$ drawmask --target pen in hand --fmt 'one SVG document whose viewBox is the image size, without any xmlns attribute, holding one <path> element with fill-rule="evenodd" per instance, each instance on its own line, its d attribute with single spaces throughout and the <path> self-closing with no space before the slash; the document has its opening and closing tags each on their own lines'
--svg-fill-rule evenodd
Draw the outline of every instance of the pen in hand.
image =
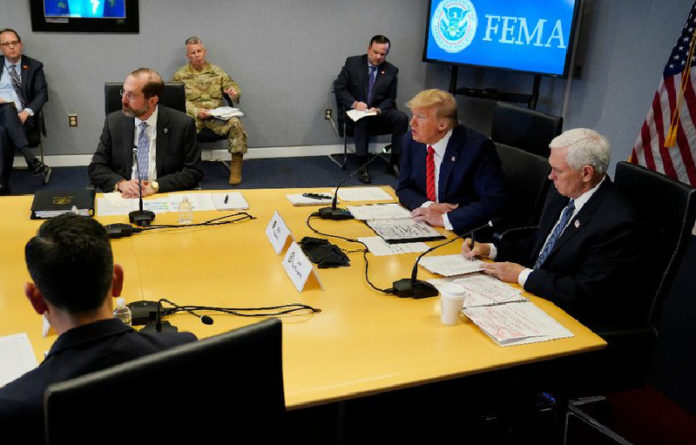
<svg viewBox="0 0 696 445">
<path fill-rule="evenodd" d="M 470 248 L 473 253 L 475 241 L 474 237 L 474 233 L 471 234 L 470 244 Z M 472 255 L 469 259 L 471 261 L 472 261 L 476 258 Z"/>
</svg>

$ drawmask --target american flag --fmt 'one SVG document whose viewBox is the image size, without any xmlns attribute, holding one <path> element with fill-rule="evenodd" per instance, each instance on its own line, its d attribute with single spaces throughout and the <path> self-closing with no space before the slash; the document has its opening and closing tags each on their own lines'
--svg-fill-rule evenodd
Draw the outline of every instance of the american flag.
<svg viewBox="0 0 696 445">
<path fill-rule="evenodd" d="M 696 186 L 696 93 L 693 85 L 696 80 L 696 64 L 692 65 L 696 60 L 694 49 L 696 45 L 696 1 L 691 10 L 680 37 L 673 49 L 663 71 L 663 76 L 655 94 L 652 103 L 632 151 L 631 162 L 665 174 L 677 180 Z"/>
</svg>

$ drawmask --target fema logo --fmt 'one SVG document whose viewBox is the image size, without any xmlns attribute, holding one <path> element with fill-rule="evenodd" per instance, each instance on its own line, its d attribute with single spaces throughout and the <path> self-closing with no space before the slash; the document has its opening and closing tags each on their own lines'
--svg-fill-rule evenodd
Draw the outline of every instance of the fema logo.
<svg viewBox="0 0 696 445">
<path fill-rule="evenodd" d="M 443 50 L 449 53 L 456 53 L 461 51 L 470 45 L 476 32 L 477 24 L 477 17 L 475 9 L 470 0 L 442 0 L 438 5 L 433 14 L 431 20 L 431 32 L 438 46 Z"/>
</svg>

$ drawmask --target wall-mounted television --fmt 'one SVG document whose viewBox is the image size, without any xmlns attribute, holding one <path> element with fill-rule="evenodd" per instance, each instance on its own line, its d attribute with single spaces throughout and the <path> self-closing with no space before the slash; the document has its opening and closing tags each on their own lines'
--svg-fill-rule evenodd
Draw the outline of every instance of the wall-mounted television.
<svg viewBox="0 0 696 445">
<path fill-rule="evenodd" d="M 94 32 L 117 33 L 139 33 L 139 27 L 138 0 L 29 0 L 32 26 L 32 31 L 67 32 Z"/>
<path fill-rule="evenodd" d="M 427 62 L 435 62 L 483 67 L 562 77 L 566 75 L 581 0 L 429 0 L 423 60 Z"/>
</svg>

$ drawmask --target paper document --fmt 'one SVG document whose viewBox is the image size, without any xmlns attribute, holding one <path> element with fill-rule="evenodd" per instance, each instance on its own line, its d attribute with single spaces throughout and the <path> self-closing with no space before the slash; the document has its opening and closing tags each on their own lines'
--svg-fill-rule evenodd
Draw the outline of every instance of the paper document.
<svg viewBox="0 0 696 445">
<path fill-rule="evenodd" d="M 333 199 L 333 192 L 315 192 L 313 197 L 308 197 L 303 194 L 304 193 L 290 194 L 285 195 L 293 206 L 301 206 L 324 205 L 331 204 Z M 323 198 L 319 198 L 320 195 Z"/>
<path fill-rule="evenodd" d="M 222 106 L 209 111 L 210 115 L 215 118 L 226 121 L 233 117 L 244 117 L 245 115 L 240 109 L 227 106 Z"/>
<path fill-rule="evenodd" d="M 461 275 L 480 271 L 482 262 L 481 260 L 470 260 L 465 258 L 460 254 L 451 254 L 453 255 L 426 256 L 421 259 L 419 265 L 433 273 L 445 276 L 450 276 Z"/>
<path fill-rule="evenodd" d="M 374 204 L 358 206 L 347 206 L 347 208 L 351 213 L 355 219 L 362 220 L 387 219 L 391 219 L 410 218 L 411 212 L 406 209 L 399 204 L 395 203 L 388 203 L 386 204 Z"/>
<path fill-rule="evenodd" d="M 483 274 L 477 273 L 467 275 L 433 279 L 427 280 L 432 284 L 441 292 L 445 285 L 451 283 L 455 283 L 464 287 L 466 291 L 466 295 L 464 299 L 464 306 L 467 307 L 494 305 L 511 302 L 528 301 L 523 295 L 521 291 L 497 279 Z"/>
<path fill-rule="evenodd" d="M 518 302 L 499 305 L 463 308 L 462 312 L 485 333 L 498 344 L 502 346 L 507 346 L 539 342 L 562 338 L 574 337 L 572 333 L 530 302 Z"/>
<path fill-rule="evenodd" d="M 229 192 L 227 193 L 211 193 L 211 196 L 215 209 L 220 210 L 244 210 L 249 209 L 249 205 L 241 192 Z"/>
<path fill-rule="evenodd" d="M 416 221 L 410 217 L 406 218 L 383 220 L 369 220 L 365 222 L 375 233 L 388 243 L 399 243 L 425 241 L 446 238 L 430 226 L 425 223 Z"/>
<path fill-rule="evenodd" d="M 118 191 L 111 193 L 104 193 L 102 197 L 97 197 L 97 216 L 110 216 L 125 215 L 139 208 L 139 200 L 136 198 L 124 199 Z M 172 211 L 169 206 L 169 202 L 167 198 L 154 198 L 150 197 L 143 200 L 143 209 L 152 211 L 156 213 L 160 213 Z"/>
<path fill-rule="evenodd" d="M 374 237 L 359 237 L 358 240 L 366 244 L 371 253 L 376 256 L 385 256 L 399 254 L 423 252 L 429 249 L 428 245 L 422 242 L 391 244 L 384 241 L 382 238 L 376 236 Z"/>
<path fill-rule="evenodd" d="M 363 111 L 354 109 L 350 109 L 346 113 L 352 120 L 356 122 L 365 117 L 374 116 L 378 115 L 376 111 Z"/>
<path fill-rule="evenodd" d="M 182 201 L 186 198 L 191 204 L 193 211 L 205 211 L 216 210 L 215 204 L 214 204 L 210 193 L 191 193 L 187 194 L 171 194 L 166 198 L 170 212 L 177 212 Z"/>
<path fill-rule="evenodd" d="M 392 197 L 379 187 L 352 187 L 348 188 L 343 188 L 338 190 L 338 197 L 344 201 L 393 201 Z"/>
<path fill-rule="evenodd" d="M 3 363 L 0 367 L 0 387 L 1 387 L 14 380 L 31 370 L 37 367 L 38 363 L 34 354 L 32 346 L 26 333 L 21 333 L 12 335 L 0 337 L 0 363 Z"/>
</svg>

